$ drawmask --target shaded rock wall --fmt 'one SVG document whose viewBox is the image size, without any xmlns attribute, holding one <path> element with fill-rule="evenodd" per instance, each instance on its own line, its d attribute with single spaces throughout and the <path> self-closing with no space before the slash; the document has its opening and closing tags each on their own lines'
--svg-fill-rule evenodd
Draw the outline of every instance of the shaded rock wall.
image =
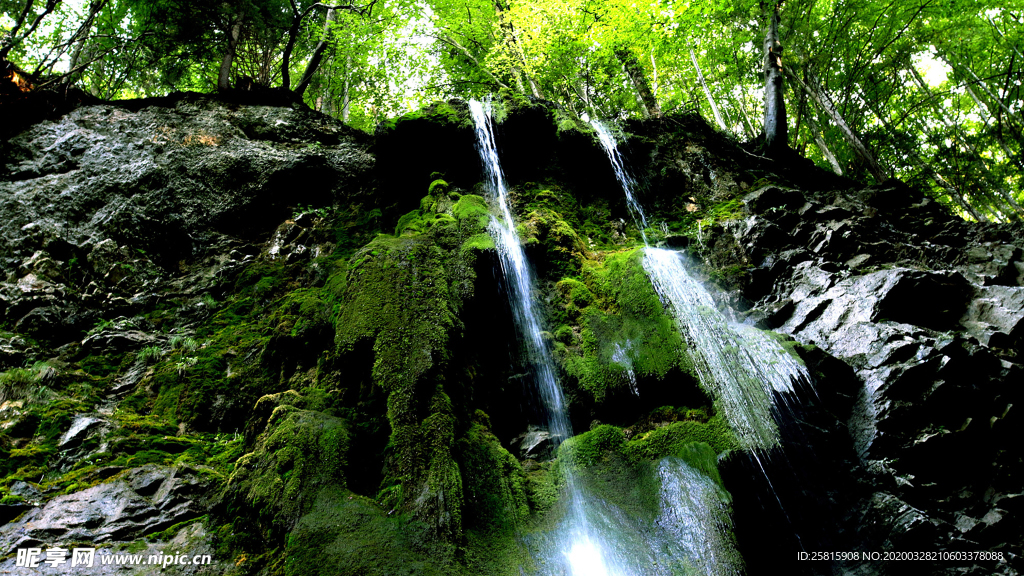
<svg viewBox="0 0 1024 576">
<path fill-rule="evenodd" d="M 536 267 L 547 332 L 577 431 L 572 457 L 550 451 L 501 287 L 466 106 L 453 100 L 384 124 L 373 138 L 296 107 L 228 105 L 200 95 L 179 95 L 159 102 L 89 106 L 29 128 L 3 145 L 0 185 L 0 369 L 0 554 L 32 541 L 46 547 L 72 539 L 138 548 L 212 550 L 218 561 L 209 573 L 517 574 L 537 567 L 518 541 L 521 534 L 542 535 L 557 518 L 562 465 L 578 466 L 597 484 L 607 472 L 625 485 L 666 458 L 732 446 L 721 415 L 694 378 L 684 342 L 638 264 L 639 237 L 605 157 L 588 127 L 547 103 L 504 101 L 499 107 L 499 146 L 528 255 Z M 655 242 L 690 250 L 727 315 L 784 334 L 816 378 L 777 400 L 783 446 L 768 459 L 737 451 L 699 468 L 732 495 L 736 543 L 749 572 L 896 574 L 902 565 L 880 562 L 806 564 L 788 560 L 798 550 L 991 551 L 1006 560 L 914 564 L 929 573 L 1018 573 L 1020 560 L 1020 391 L 1024 304 L 1024 229 L 962 221 L 898 181 L 867 189 L 814 168 L 802 158 L 773 162 L 742 149 L 695 116 L 627 124 L 623 149 L 640 182 Z"/>
</svg>

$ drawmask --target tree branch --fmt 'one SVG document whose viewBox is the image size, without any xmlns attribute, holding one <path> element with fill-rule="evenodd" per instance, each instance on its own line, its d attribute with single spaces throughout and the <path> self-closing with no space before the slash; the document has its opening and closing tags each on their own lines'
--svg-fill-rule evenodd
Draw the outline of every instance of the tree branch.
<svg viewBox="0 0 1024 576">
<path fill-rule="evenodd" d="M 459 50 L 485 73 L 501 88 L 510 89 L 507 85 L 502 82 L 489 70 L 477 60 L 468 49 L 452 39 L 434 35 L 426 35 L 444 43 L 445 43 Z"/>
<path fill-rule="evenodd" d="M 29 0 L 21 16 L 21 21 L 9 35 L 8 38 L 0 49 L 0 60 L 6 59 L 8 54 L 13 47 L 22 41 L 33 33 L 39 25 L 43 19 L 53 11 L 60 0 L 48 0 L 44 11 L 36 17 L 32 24 L 26 32 L 19 37 L 16 37 L 16 31 L 24 21 L 24 19 L 35 1 Z"/>
</svg>

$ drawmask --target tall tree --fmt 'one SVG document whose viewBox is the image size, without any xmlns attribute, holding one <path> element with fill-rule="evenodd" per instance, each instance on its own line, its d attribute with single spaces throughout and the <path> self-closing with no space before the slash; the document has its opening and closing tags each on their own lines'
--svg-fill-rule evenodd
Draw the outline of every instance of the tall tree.
<svg viewBox="0 0 1024 576">
<path fill-rule="evenodd" d="M 764 129 L 766 150 L 773 155 L 788 147 L 788 129 L 783 87 L 782 46 L 779 36 L 779 12 L 781 1 L 764 4 L 766 27 L 764 43 Z"/>
</svg>

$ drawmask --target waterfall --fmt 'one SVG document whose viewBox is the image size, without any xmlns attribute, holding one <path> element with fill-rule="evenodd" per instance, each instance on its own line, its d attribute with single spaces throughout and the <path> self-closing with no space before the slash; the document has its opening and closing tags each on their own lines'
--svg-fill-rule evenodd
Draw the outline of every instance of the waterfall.
<svg viewBox="0 0 1024 576">
<path fill-rule="evenodd" d="M 545 576 L 670 576 L 682 573 L 709 576 L 736 576 L 742 572 L 742 562 L 733 546 L 728 492 L 681 458 L 663 458 L 648 471 L 659 487 L 656 499 L 648 504 L 654 508 L 654 517 L 641 517 L 626 511 L 584 489 L 571 467 L 563 467 L 565 513 L 554 529 L 531 535 L 529 545 L 534 554 L 535 573 Z M 541 322 L 533 300 L 534 278 L 517 233 L 508 201 L 508 191 L 500 165 L 488 105 L 471 100 L 470 109 L 476 129 L 477 147 L 484 167 L 489 200 L 496 205 L 487 230 L 494 239 L 515 322 L 524 343 L 526 359 L 544 405 L 547 425 L 556 446 L 573 435 L 561 386 L 555 374 L 553 360 L 541 336 Z M 617 362 L 628 358 L 621 346 L 616 348 Z M 631 365 L 625 363 L 633 383 Z"/>
<path fill-rule="evenodd" d="M 598 136 L 599 140 L 609 159 L 618 180 L 622 186 L 630 213 L 642 236 L 645 246 L 649 244 L 646 234 L 647 223 L 645 215 L 641 207 L 635 198 L 634 193 L 636 186 L 635 181 L 626 170 L 612 134 L 606 126 L 598 121 L 592 119 L 591 124 Z"/>
<path fill-rule="evenodd" d="M 781 345 L 759 330 L 729 322 L 717 308 L 710 293 L 688 273 L 681 255 L 674 251 L 650 247 L 644 230 L 647 226 L 647 219 L 635 196 L 636 183 L 626 170 L 613 136 L 608 128 L 595 119 L 591 123 L 625 193 L 628 208 L 637 226 L 641 228 L 645 245 L 643 265 L 663 302 L 672 313 L 689 346 L 689 352 L 702 387 L 712 396 L 730 424 L 743 448 L 765 452 L 779 443 L 775 398 L 788 398 L 793 391 L 793 381 L 808 377 L 805 367 L 791 356 Z"/>
<path fill-rule="evenodd" d="M 497 204 L 499 215 L 492 215 L 488 230 L 495 243 L 503 276 L 508 288 L 510 303 L 516 325 L 525 344 L 527 360 L 545 408 L 548 429 L 556 446 L 573 435 L 561 387 L 553 369 L 553 361 L 541 335 L 540 321 L 534 306 L 532 294 L 534 283 L 533 274 L 521 245 L 509 207 L 506 183 L 499 162 L 488 104 L 473 100 L 469 104 L 477 135 L 477 148 L 484 166 L 487 188 L 491 200 Z M 595 536 L 590 533 L 582 496 L 571 473 L 567 471 L 565 478 L 568 507 L 566 518 L 567 541 L 560 544 L 562 559 L 554 558 L 553 563 L 565 565 L 572 576 L 625 576 L 625 572 L 608 565 L 610 561 Z"/>
</svg>

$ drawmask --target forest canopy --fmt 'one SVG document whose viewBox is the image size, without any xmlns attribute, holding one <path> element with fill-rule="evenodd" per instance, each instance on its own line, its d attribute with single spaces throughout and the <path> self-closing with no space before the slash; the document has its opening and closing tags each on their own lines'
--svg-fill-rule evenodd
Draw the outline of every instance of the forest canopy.
<svg viewBox="0 0 1024 576">
<path fill-rule="evenodd" d="M 102 99 L 138 98 L 182 90 L 274 89 L 291 92 L 311 107 L 367 131 L 385 119 L 438 99 L 479 97 L 503 91 L 554 101 L 577 114 L 595 118 L 655 117 L 695 109 L 721 130 L 744 142 L 766 139 L 766 84 L 780 87 L 783 143 L 835 173 L 876 183 L 894 176 L 927 190 L 966 219 L 1008 221 L 1024 218 L 1020 152 L 1024 141 L 1021 22 L 1024 2 L 1011 0 L 998 3 L 967 0 L 791 0 L 787 1 L 649 0 L 311 0 L 0 0 L 0 64 L 8 80 L 24 90 L 82 90 Z"/>
</svg>

